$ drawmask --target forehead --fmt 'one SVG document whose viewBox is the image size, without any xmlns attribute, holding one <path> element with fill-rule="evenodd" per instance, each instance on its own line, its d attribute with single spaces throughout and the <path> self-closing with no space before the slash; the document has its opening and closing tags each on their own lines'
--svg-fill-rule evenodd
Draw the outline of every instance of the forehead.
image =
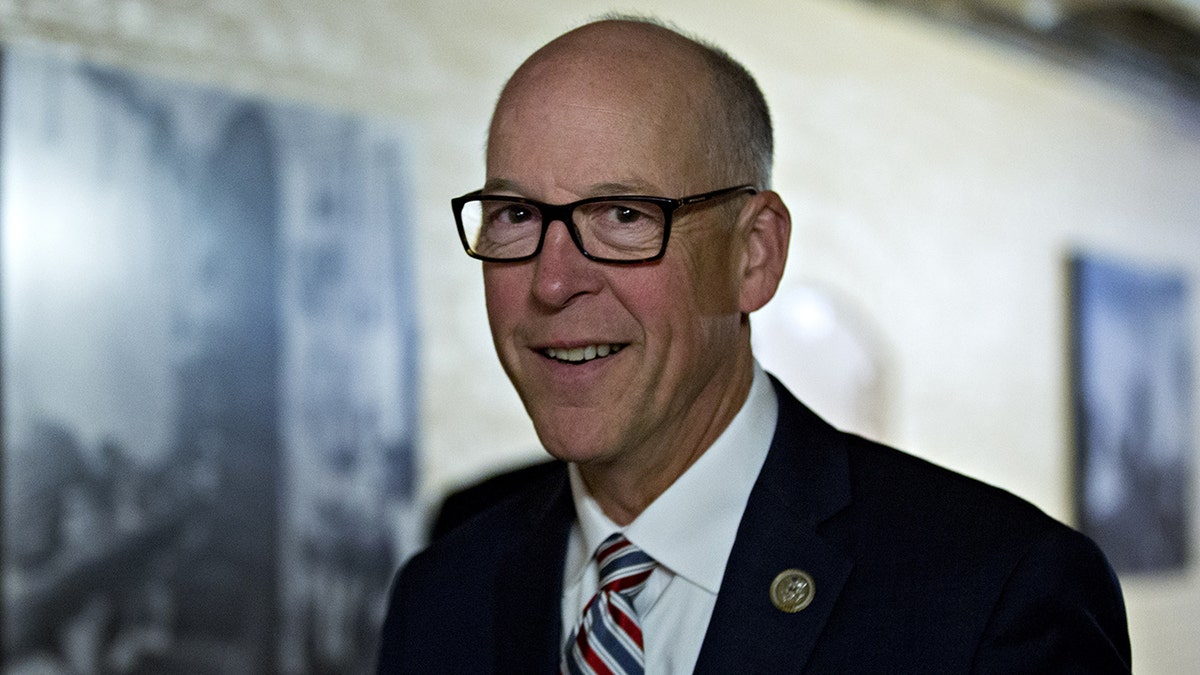
<svg viewBox="0 0 1200 675">
<path fill-rule="evenodd" d="M 697 54 L 661 35 L 610 31 L 600 35 L 569 35 L 566 44 L 552 44 L 533 56 L 514 76 L 502 95 L 493 118 L 488 145 L 488 180 L 509 182 L 529 191 L 561 190 L 582 193 L 591 185 L 638 185 L 678 194 L 704 182 L 706 133 L 702 112 L 709 91 L 708 76 Z"/>
</svg>

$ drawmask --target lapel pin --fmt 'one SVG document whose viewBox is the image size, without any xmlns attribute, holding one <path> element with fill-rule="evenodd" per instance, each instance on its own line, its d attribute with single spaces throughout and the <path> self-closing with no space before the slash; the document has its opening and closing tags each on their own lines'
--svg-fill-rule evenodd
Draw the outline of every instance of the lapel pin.
<svg viewBox="0 0 1200 675">
<path fill-rule="evenodd" d="M 786 613 L 795 613 L 807 608 L 815 596 L 815 583 L 811 575 L 804 571 L 795 568 L 785 570 L 777 575 L 771 585 L 770 590 L 771 601 L 777 609 Z"/>
</svg>

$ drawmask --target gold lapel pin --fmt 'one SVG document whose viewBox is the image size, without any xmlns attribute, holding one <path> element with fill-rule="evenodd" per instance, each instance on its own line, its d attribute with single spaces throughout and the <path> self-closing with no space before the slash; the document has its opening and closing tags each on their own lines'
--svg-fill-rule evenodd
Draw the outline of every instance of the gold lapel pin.
<svg viewBox="0 0 1200 675">
<path fill-rule="evenodd" d="M 771 599 L 776 608 L 787 613 L 795 613 L 807 608 L 815 596 L 815 583 L 812 576 L 803 570 L 793 568 L 785 570 L 777 575 L 771 585 L 770 590 Z"/>
</svg>

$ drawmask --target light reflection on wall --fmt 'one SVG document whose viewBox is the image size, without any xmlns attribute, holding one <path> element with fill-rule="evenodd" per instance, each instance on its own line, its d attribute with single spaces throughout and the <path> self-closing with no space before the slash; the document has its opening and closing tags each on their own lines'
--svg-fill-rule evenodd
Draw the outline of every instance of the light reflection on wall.
<svg viewBox="0 0 1200 675">
<path fill-rule="evenodd" d="M 147 461 L 161 456 L 169 442 L 175 395 L 169 379 L 169 336 L 171 329 L 170 242 L 177 236 L 173 229 L 161 237 L 146 234 L 178 223 L 178 189 L 167 189 L 146 136 L 123 124 L 103 124 L 93 118 L 50 114 L 40 120 L 20 119 L 23 107 L 10 106 L 4 120 L 6 153 L 29 159 L 4 167 L 2 196 L 4 235 L 5 378 L 20 383 L 21 396 L 8 398 L 7 432 L 15 441 L 30 432 L 22 425 L 36 414 L 69 421 L 89 449 L 108 439 Z M 13 87 L 57 91 L 62 107 L 88 106 L 91 95 L 77 83 L 51 83 L 49 70 L 22 72 L 10 67 L 8 77 L 42 81 L 13 83 Z M 97 144 L 76 141 L 101 133 L 123 149 L 117 156 L 105 155 Z M 43 152 L 39 146 L 46 134 L 62 138 L 65 152 Z M 11 131 L 17 126 L 39 129 L 41 138 Z M 118 158 L 124 158 L 123 167 L 110 166 Z"/>
<path fill-rule="evenodd" d="M 800 399 L 836 426 L 875 439 L 884 439 L 888 431 L 889 404 L 885 394 L 888 369 L 882 344 L 871 323 L 846 300 L 825 289 L 803 284 L 797 284 L 780 291 L 772 301 L 752 316 L 752 339 L 756 356 L 765 369 L 779 377 Z"/>
</svg>

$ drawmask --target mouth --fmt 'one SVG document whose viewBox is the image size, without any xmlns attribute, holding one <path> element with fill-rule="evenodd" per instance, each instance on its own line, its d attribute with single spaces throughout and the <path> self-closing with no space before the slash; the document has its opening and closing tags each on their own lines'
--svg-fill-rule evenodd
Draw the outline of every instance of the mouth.
<svg viewBox="0 0 1200 675">
<path fill-rule="evenodd" d="M 619 352 L 625 345 L 621 344 L 598 344 L 572 348 L 544 348 L 539 351 L 546 357 L 559 362 L 574 364 L 580 364 L 607 357 Z"/>
</svg>

